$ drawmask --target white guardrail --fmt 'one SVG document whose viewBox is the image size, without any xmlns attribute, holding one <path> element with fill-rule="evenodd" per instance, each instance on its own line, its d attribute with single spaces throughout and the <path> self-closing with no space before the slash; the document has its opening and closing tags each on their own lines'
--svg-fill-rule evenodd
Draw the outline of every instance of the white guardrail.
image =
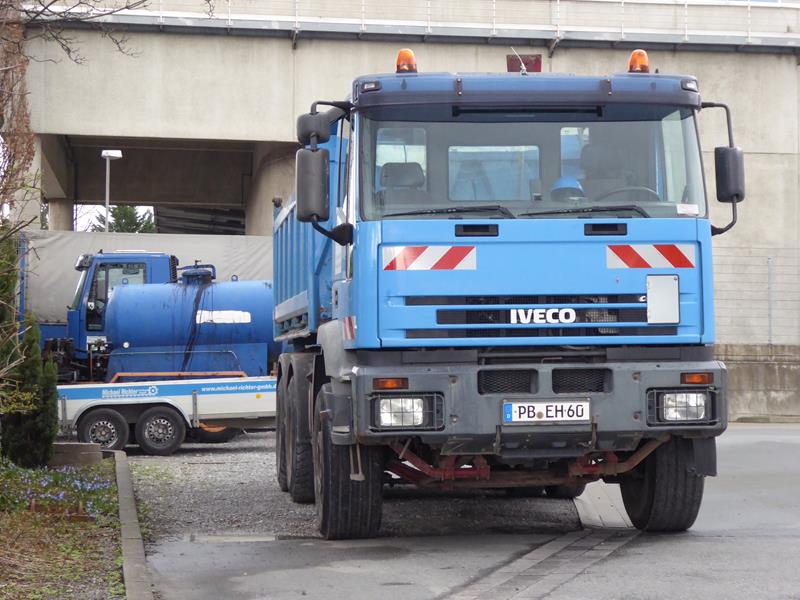
<svg viewBox="0 0 800 600">
<path fill-rule="evenodd" d="M 151 25 L 163 28 L 192 27 L 259 30 L 266 34 L 283 32 L 370 36 L 420 36 L 430 39 L 455 37 L 484 39 L 575 40 L 612 43 L 646 41 L 653 43 L 787 47 L 800 47 L 800 4 L 779 1 L 664 0 L 254 0 L 151 0 L 145 9 L 122 11 L 101 20 L 142 26 Z"/>
</svg>

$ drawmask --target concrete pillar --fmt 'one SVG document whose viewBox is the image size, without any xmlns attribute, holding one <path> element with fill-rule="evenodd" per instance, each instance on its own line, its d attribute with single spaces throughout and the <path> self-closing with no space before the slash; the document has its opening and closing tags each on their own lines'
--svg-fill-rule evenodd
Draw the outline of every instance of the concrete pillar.
<svg viewBox="0 0 800 600">
<path fill-rule="evenodd" d="M 293 192 L 294 184 L 294 151 L 296 146 L 292 144 L 275 144 L 263 143 L 257 145 L 254 155 L 254 174 L 245 209 L 245 231 L 247 235 L 272 235 L 273 215 L 274 209 L 273 198 L 281 198 L 285 203 Z"/>
<path fill-rule="evenodd" d="M 51 198 L 47 200 L 49 209 L 48 212 L 48 229 L 52 230 L 67 231 L 73 230 L 74 224 L 74 217 L 73 212 L 74 208 L 74 204 L 71 200 L 64 198 Z"/>
</svg>

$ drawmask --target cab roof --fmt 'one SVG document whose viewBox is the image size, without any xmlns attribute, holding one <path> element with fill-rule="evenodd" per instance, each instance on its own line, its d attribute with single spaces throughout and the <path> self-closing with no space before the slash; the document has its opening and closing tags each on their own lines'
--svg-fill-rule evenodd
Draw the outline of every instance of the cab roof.
<svg viewBox="0 0 800 600">
<path fill-rule="evenodd" d="M 383 106 L 438 103 L 460 105 L 522 106 L 526 105 L 571 106 L 603 105 L 613 103 L 660 104 L 700 108 L 700 96 L 696 79 L 692 76 L 633 73 L 627 73 L 601 77 L 534 73 L 523 75 L 516 73 L 404 73 L 370 75 L 357 78 L 353 83 L 352 102 L 355 109 Z"/>
</svg>

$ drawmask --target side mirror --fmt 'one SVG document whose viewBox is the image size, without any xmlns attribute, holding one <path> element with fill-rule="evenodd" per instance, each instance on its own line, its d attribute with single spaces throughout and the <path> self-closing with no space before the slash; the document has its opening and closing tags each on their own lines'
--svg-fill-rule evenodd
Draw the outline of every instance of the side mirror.
<svg viewBox="0 0 800 600">
<path fill-rule="evenodd" d="M 325 221 L 329 220 L 329 153 L 327 149 L 320 149 L 313 151 L 306 149 L 299 149 L 296 155 L 296 179 L 295 186 L 297 197 L 297 219 L 302 222 Z"/>
<path fill-rule="evenodd" d="M 300 143 L 305 146 L 324 143 L 330 139 L 331 131 L 331 125 L 342 117 L 345 113 L 341 108 L 334 107 L 324 112 L 315 112 L 316 103 L 312 108 L 312 112 L 304 114 L 298 117 L 297 122 L 297 138 Z"/>
<path fill-rule="evenodd" d="M 317 114 L 306 113 L 298 117 L 297 122 L 297 139 L 302 145 L 306 146 L 312 144 L 312 136 L 316 136 L 316 143 L 324 143 L 328 141 L 330 136 L 330 123 L 326 113 L 315 113 Z"/>
<path fill-rule="evenodd" d="M 716 193 L 718 201 L 726 203 L 737 203 L 742 201 L 745 197 L 744 165 L 742 149 L 738 147 L 723 146 L 715 148 Z"/>
</svg>

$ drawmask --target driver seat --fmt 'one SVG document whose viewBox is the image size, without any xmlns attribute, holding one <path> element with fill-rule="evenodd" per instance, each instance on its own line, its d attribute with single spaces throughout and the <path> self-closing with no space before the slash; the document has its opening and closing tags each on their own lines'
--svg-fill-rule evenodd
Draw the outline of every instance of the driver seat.
<svg viewBox="0 0 800 600">
<path fill-rule="evenodd" d="M 587 198 L 593 199 L 606 193 L 630 185 L 624 173 L 625 162 L 622 153 L 618 147 L 595 144 L 590 143 L 583 147 L 580 158 L 580 164 L 584 177 L 581 183 Z"/>
</svg>

